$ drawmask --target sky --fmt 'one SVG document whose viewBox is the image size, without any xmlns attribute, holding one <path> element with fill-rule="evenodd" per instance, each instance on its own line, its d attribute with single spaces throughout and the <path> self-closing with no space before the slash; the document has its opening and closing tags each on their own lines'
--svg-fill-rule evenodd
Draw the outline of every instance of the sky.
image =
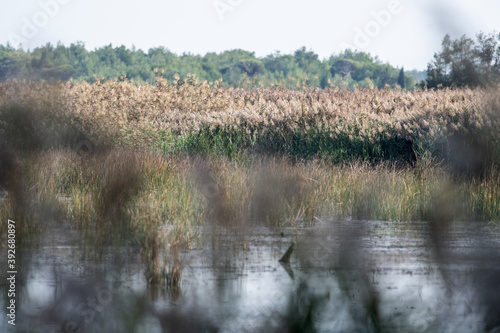
<svg viewBox="0 0 500 333">
<path fill-rule="evenodd" d="M 32 49 L 50 42 L 55 45 L 60 42 L 67 46 L 78 41 L 83 42 L 88 50 L 106 45 L 134 47 L 146 51 L 152 47 L 162 46 L 178 54 L 186 53 L 201 54 L 236 49 L 252 50 L 259 58 L 275 52 L 289 54 L 304 46 L 324 59 L 347 48 L 365 51 L 394 66 L 423 70 L 436 52 L 440 52 L 442 39 L 446 33 L 457 39 L 464 34 L 473 37 L 479 32 L 500 32 L 500 0 L 353 0 L 349 1 L 245 0 L 119 0 L 27 0 L 17 1 L 1 0 L 3 4 L 0 14 L 0 44 L 22 45 L 23 49 Z"/>
</svg>

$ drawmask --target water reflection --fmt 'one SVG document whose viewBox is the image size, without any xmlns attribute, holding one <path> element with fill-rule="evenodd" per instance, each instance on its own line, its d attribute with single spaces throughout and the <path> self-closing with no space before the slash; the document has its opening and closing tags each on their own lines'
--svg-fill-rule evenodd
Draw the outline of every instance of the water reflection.
<svg viewBox="0 0 500 333">
<path fill-rule="evenodd" d="M 176 287 L 167 284 L 147 285 L 144 278 L 146 267 L 138 261 L 135 249 L 111 247 L 102 249 L 103 255 L 96 262 L 89 261 L 80 245 L 72 245 L 68 237 L 60 237 L 28 255 L 32 258 L 25 283 L 18 294 L 19 309 L 16 332 L 304 332 L 359 332 L 432 331 L 478 332 L 493 331 L 499 327 L 500 299 L 499 228 L 485 223 L 452 223 L 435 239 L 432 223 L 416 222 L 334 221 L 321 227 L 275 231 L 262 227 L 243 233 L 235 230 L 210 235 L 219 246 L 215 249 L 204 248 L 178 252 L 183 274 Z M 296 243 L 289 266 L 284 267 L 279 261 L 292 242 Z M 1 331 L 9 332 L 10 327 L 3 321 Z M 248 245 L 237 247 L 243 241 Z"/>
</svg>

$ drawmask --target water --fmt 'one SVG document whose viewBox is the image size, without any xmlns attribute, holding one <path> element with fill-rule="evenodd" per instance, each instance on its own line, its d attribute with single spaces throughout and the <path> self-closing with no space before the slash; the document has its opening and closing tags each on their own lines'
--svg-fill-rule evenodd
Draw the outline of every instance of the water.
<svg viewBox="0 0 500 333">
<path fill-rule="evenodd" d="M 486 223 L 455 223 L 445 230 L 433 231 L 426 222 L 333 221 L 314 227 L 273 230 L 264 227 L 245 230 L 217 229 L 216 233 L 206 231 L 206 244 L 217 244 L 215 249 L 209 245 L 179 253 L 182 277 L 178 287 L 148 286 L 144 277 L 145 266 L 138 261 L 139 251 L 133 248 L 101 248 L 99 253 L 77 242 L 77 233 L 60 225 L 54 225 L 42 247 L 28 254 L 23 286 L 19 283 L 16 331 L 2 319 L 0 330 L 4 332 L 298 332 L 364 332 L 368 331 L 399 332 L 480 332 L 498 329 L 500 309 L 500 236 L 500 228 Z M 293 241 L 296 245 L 289 264 L 283 264 L 278 261 Z M 5 309 L 5 297 L 1 306 Z"/>
</svg>

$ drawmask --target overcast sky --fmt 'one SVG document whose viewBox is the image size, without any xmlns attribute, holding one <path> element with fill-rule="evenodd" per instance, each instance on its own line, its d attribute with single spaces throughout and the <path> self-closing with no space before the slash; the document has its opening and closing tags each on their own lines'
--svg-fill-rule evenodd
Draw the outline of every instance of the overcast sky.
<svg viewBox="0 0 500 333">
<path fill-rule="evenodd" d="M 447 32 L 455 38 L 465 34 L 472 37 L 478 32 L 500 32 L 500 0 L 374 0 L 329 1 L 311 0 L 307 1 L 287 0 L 186 0 L 181 1 L 139 0 L 30 0 L 15 1 L 2 0 L 0 15 L 0 44 L 5 44 L 9 41 L 16 47 L 20 41 L 25 49 L 59 41 L 66 45 L 78 41 L 84 42 L 88 50 L 109 44 L 131 46 L 147 51 L 150 47 L 163 46 L 178 54 L 187 53 L 202 54 L 239 48 L 255 52 L 259 57 L 275 52 L 290 53 L 303 46 L 314 51 L 323 59 L 348 47 L 368 52 L 395 66 L 403 66 L 407 69 L 424 69 L 435 52 L 439 51 L 442 38 Z"/>
</svg>

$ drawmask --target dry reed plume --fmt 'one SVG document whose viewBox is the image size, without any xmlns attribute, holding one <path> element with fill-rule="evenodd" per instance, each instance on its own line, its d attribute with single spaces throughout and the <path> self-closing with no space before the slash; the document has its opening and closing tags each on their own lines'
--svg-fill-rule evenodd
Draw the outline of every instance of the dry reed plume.
<svg viewBox="0 0 500 333">
<path fill-rule="evenodd" d="M 29 106 L 53 107 L 47 103 L 57 103 L 57 110 L 67 110 L 72 125 L 96 138 L 105 137 L 129 146 L 160 146 L 205 129 L 226 132 L 235 140 L 242 136 L 251 143 L 262 138 L 270 138 L 269 133 L 274 133 L 273 140 L 285 142 L 305 139 L 301 136 L 320 132 L 324 138 L 354 140 L 370 144 L 386 140 L 406 140 L 415 148 L 429 149 L 437 142 L 448 142 L 447 138 L 464 136 L 484 130 L 498 128 L 500 118 L 492 115 L 489 92 L 483 90 L 456 89 L 413 91 L 360 89 L 353 91 L 334 89 L 295 91 L 280 89 L 257 89 L 247 90 L 221 87 L 219 80 L 214 83 L 198 82 L 194 76 L 189 76 L 186 80 L 170 83 L 160 76 L 155 85 L 139 85 L 126 81 L 108 81 L 104 83 L 61 83 L 55 84 L 11 81 L 0 85 L 0 107 L 19 100 Z M 331 142 L 318 139 L 318 146 Z M 55 100 L 47 98 L 55 94 L 59 97 Z"/>
</svg>

